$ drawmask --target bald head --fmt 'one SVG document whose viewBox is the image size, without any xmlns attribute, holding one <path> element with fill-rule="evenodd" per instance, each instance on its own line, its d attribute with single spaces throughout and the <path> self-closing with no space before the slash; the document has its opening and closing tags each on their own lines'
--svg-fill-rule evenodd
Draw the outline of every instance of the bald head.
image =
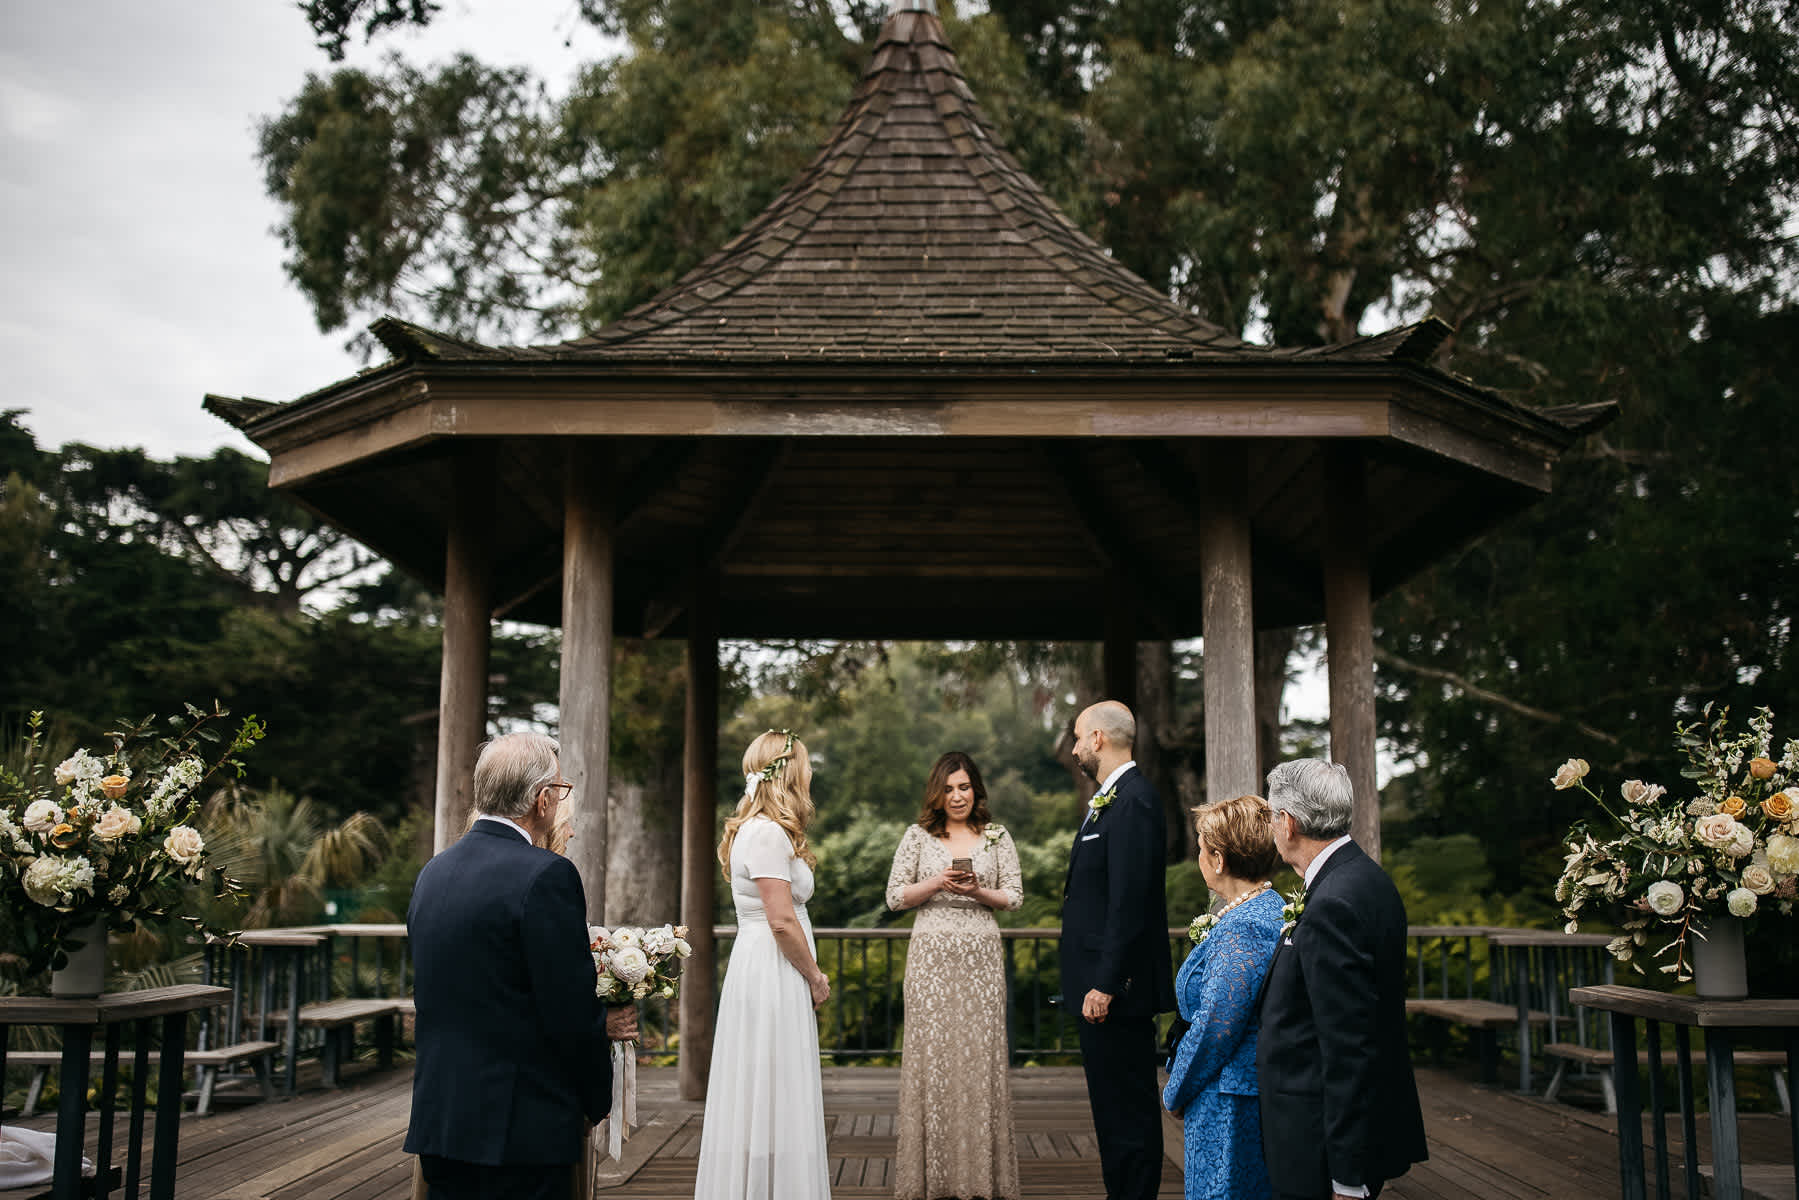
<svg viewBox="0 0 1799 1200">
<path fill-rule="evenodd" d="M 1103 735 L 1106 741 L 1128 754 L 1134 746 L 1136 723 L 1133 715 L 1128 707 L 1117 701 L 1108 700 L 1099 702 L 1087 708 L 1077 721 L 1077 728 L 1090 732 L 1096 731 Z"/>
</svg>

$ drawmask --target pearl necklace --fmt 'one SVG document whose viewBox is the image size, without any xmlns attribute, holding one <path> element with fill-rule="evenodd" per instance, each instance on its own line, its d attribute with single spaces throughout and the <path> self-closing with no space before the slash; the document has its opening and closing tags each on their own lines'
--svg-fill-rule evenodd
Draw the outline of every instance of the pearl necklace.
<svg viewBox="0 0 1799 1200">
<path fill-rule="evenodd" d="M 1214 917 L 1221 917 L 1233 909 L 1272 887 L 1270 881 L 1265 881 L 1246 891 L 1235 899 L 1230 901 L 1217 910 Z"/>
</svg>

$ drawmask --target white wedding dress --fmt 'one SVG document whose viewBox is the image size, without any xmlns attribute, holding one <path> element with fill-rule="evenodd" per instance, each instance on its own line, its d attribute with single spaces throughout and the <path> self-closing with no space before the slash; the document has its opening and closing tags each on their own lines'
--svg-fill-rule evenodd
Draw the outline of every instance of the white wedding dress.
<svg viewBox="0 0 1799 1200">
<path fill-rule="evenodd" d="M 695 1200 L 829 1200 L 830 1188 L 823 1110 L 817 1022 L 807 982 L 782 954 L 769 927 L 755 878 L 777 877 L 789 880 L 798 920 L 817 953 L 805 904 L 815 890 L 811 868 L 795 857 L 787 834 L 775 821 L 758 817 L 741 825 L 731 851 L 730 878 L 738 932 L 724 979 L 715 1035 L 695 1187 Z"/>
</svg>

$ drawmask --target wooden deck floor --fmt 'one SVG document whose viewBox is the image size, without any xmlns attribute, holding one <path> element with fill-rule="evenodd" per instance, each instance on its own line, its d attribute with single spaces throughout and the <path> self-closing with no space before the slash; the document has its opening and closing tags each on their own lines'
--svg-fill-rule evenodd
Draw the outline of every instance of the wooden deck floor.
<svg viewBox="0 0 1799 1200">
<path fill-rule="evenodd" d="M 224 1107 L 212 1117 L 183 1119 L 179 1194 L 204 1200 L 409 1200 L 411 1161 L 400 1149 L 410 1105 L 410 1070 L 360 1072 L 341 1092 L 326 1091 L 314 1081 L 295 1099 Z M 1395 1200 L 1586 1198 L 1619 1195 L 1614 1124 L 1602 1115 L 1471 1084 L 1453 1074 L 1428 1068 L 1418 1071 L 1432 1158 L 1382 1192 Z M 1029 1069 L 1014 1073 L 1021 1180 L 1025 1197 L 1100 1197 L 1103 1193 L 1090 1118 L 1079 1069 Z M 898 1075 L 892 1068 L 833 1068 L 825 1071 L 826 1108 L 835 1197 L 889 1197 Z M 640 1074 L 640 1114 L 647 1124 L 633 1136 L 605 1194 L 623 1200 L 690 1200 L 704 1107 L 677 1099 L 674 1071 L 660 1068 Z M 1750 1116 L 1741 1125 L 1747 1161 L 1790 1164 L 1783 1118 Z M 1179 1127 L 1167 1120 L 1162 1198 L 1182 1197 Z M 42 1115 L 25 1124 L 48 1129 L 54 1121 Z M 1681 1196 L 1678 1158 L 1674 1159 L 1675 1196 Z M 28 1193 L 0 1191 L 0 1200 L 12 1200 Z M 1702 1157 L 1709 1136 L 1701 1120 Z"/>
</svg>

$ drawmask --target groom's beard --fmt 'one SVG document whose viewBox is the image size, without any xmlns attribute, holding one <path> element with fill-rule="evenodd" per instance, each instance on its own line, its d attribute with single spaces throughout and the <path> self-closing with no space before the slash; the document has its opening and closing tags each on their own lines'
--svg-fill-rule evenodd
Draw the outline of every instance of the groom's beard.
<svg viewBox="0 0 1799 1200">
<path fill-rule="evenodd" d="M 1077 752 L 1074 756 L 1078 766 L 1089 776 L 1094 780 L 1096 786 L 1102 781 L 1098 771 L 1098 753 L 1091 751 L 1084 755 Z"/>
</svg>

